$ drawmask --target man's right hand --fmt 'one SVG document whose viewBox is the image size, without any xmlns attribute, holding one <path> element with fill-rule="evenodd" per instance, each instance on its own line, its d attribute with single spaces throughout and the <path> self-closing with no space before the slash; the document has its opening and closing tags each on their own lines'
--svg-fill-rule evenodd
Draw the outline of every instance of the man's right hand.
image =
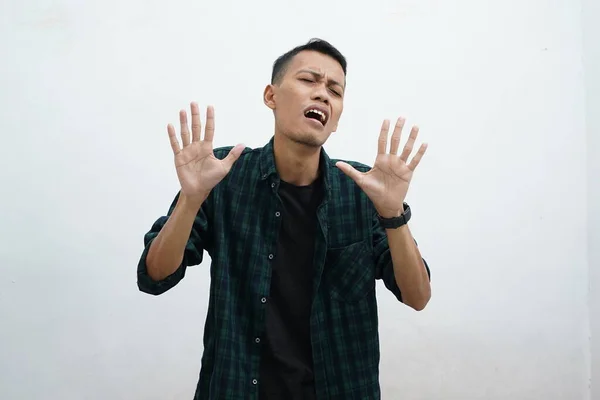
<svg viewBox="0 0 600 400">
<path fill-rule="evenodd" d="M 181 139 L 182 147 L 178 142 L 174 128 L 170 123 L 167 128 L 172 149 L 174 153 L 176 170 L 181 187 L 181 194 L 188 200 L 200 206 L 208 196 L 210 192 L 230 171 L 234 163 L 242 153 L 244 146 L 240 144 L 234 147 L 224 159 L 220 160 L 214 156 L 212 143 L 214 135 L 214 109 L 210 105 L 207 109 L 206 124 L 204 138 L 201 140 L 201 123 L 198 105 L 194 101 L 191 105 L 192 124 L 191 137 L 188 122 L 186 110 L 180 110 Z"/>
</svg>

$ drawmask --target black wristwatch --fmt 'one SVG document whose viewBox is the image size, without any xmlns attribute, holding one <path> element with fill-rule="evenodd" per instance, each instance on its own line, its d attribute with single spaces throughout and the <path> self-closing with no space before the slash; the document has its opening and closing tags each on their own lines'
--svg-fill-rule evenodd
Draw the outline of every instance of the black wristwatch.
<svg viewBox="0 0 600 400">
<path fill-rule="evenodd" d="M 383 228 L 388 229 L 395 229 L 407 224 L 411 217 L 411 211 L 409 206 L 406 202 L 403 205 L 404 210 L 401 216 L 390 218 L 385 218 L 378 216 L 381 224 Z"/>
</svg>

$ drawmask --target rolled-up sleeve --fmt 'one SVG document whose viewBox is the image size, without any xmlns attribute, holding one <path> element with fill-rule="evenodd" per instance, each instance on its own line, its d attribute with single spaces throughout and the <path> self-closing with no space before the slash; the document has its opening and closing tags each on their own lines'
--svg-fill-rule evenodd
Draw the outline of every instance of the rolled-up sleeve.
<svg viewBox="0 0 600 400">
<path fill-rule="evenodd" d="M 396 282 L 391 254 L 387 237 L 385 230 L 381 225 L 375 213 L 373 221 L 373 250 L 376 273 L 376 279 L 382 280 L 386 288 L 394 294 L 398 301 L 402 302 L 402 293 Z M 429 277 L 430 279 L 430 270 L 427 263 L 423 258 L 423 261 Z"/>
<path fill-rule="evenodd" d="M 148 252 L 153 241 L 158 235 L 172 213 L 178 200 L 179 194 L 177 194 L 169 209 L 167 215 L 159 218 L 154 222 L 151 228 L 144 236 L 144 248 L 138 263 L 137 270 L 137 284 L 140 291 L 154 295 L 159 295 L 174 287 L 185 277 L 187 267 L 197 265 L 201 263 L 203 259 L 203 253 L 210 245 L 209 223 L 208 216 L 208 200 L 203 204 L 196 217 L 188 241 L 186 245 L 182 262 L 175 272 L 169 276 L 161 280 L 157 281 L 151 278 L 147 271 L 147 258 Z"/>
</svg>

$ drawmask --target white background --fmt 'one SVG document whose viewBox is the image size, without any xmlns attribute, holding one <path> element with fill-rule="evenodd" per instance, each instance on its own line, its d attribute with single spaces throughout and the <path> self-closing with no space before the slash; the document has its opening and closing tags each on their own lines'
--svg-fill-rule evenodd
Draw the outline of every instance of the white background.
<svg viewBox="0 0 600 400">
<path fill-rule="evenodd" d="M 0 6 L 0 240 L 0 399 L 191 399 L 197 381 L 209 285 L 208 262 L 189 270 L 184 282 L 158 298 L 137 292 L 135 271 L 145 231 L 166 211 L 178 188 L 165 127 L 193 100 L 215 106 L 217 119 L 216 145 L 264 146 L 273 133 L 272 115 L 261 100 L 275 57 L 315 36 L 329 40 L 349 58 L 348 89 L 341 126 L 325 147 L 331 156 L 373 163 L 381 119 L 403 115 L 421 127 L 421 138 L 431 144 L 408 194 L 414 217 L 410 225 L 432 270 L 433 297 L 427 309 L 419 314 L 400 304 L 380 284 L 381 380 L 384 399 L 415 400 L 555 400 L 600 399 L 599 353 L 600 223 L 599 207 L 600 109 L 599 6 L 591 0 L 530 1 L 422 0 L 348 2 L 212 1 L 29 1 L 3 0 Z"/>
</svg>

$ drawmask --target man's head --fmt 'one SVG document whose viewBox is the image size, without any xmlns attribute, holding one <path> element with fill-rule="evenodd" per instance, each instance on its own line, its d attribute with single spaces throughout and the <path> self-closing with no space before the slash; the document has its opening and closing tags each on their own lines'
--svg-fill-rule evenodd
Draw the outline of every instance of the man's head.
<svg viewBox="0 0 600 400">
<path fill-rule="evenodd" d="M 337 49 L 327 42 L 319 39 L 314 39 L 305 44 L 297 47 L 279 57 L 273 65 L 271 84 L 266 87 L 264 93 L 265 104 L 274 111 L 276 128 L 276 134 L 281 134 L 298 143 L 312 147 L 320 147 L 337 128 L 338 122 L 343 110 L 343 100 L 346 81 L 346 74 L 347 64 L 345 58 Z"/>
</svg>

